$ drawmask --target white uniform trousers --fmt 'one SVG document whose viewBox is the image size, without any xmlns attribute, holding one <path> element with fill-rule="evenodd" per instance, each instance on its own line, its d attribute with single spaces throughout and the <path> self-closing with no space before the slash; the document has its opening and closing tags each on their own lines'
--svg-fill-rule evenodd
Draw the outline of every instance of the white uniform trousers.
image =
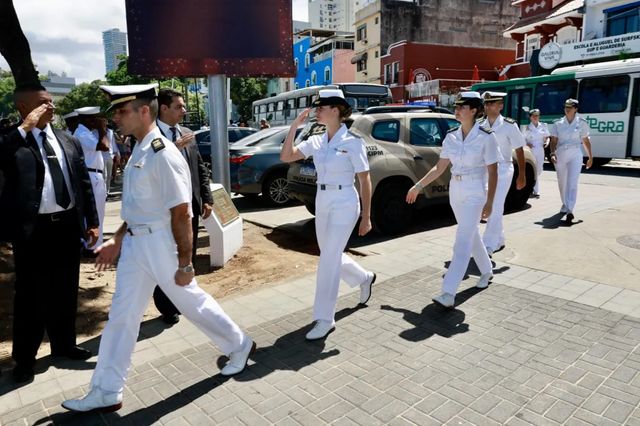
<svg viewBox="0 0 640 426">
<path fill-rule="evenodd" d="M 487 220 L 485 230 L 482 239 L 484 246 L 492 250 L 496 250 L 503 245 L 505 240 L 503 224 L 503 217 L 505 201 L 511 184 L 514 172 L 514 167 L 512 163 L 498 163 L 498 176 L 496 190 L 491 214 Z"/>
<path fill-rule="evenodd" d="M 106 152 L 103 152 L 104 166 L 104 175 L 106 190 L 106 194 L 110 194 L 110 188 L 112 177 L 114 161 L 110 153 Z"/>
<path fill-rule="evenodd" d="M 472 255 L 482 275 L 491 272 L 492 265 L 484 245 L 480 237 L 479 224 L 486 199 L 486 193 L 484 185 L 484 179 L 480 177 L 465 179 L 459 181 L 452 179 L 450 183 L 450 204 L 453 210 L 458 226 L 457 226 L 452 259 L 444 278 L 442 288 L 445 293 L 455 295 L 459 285 L 465 274 Z"/>
<path fill-rule="evenodd" d="M 91 247 L 86 246 L 87 249 L 92 250 L 100 246 L 103 242 L 103 225 L 105 213 L 106 199 L 107 195 L 104 177 L 102 173 L 93 172 L 89 172 L 89 176 L 91 181 L 99 220 L 99 236 L 95 245 Z"/>
<path fill-rule="evenodd" d="M 557 173 L 558 185 L 561 199 L 563 204 L 569 212 L 573 213 L 577 199 L 578 183 L 583 161 L 582 150 L 580 146 L 576 145 L 577 146 L 556 150 L 556 162 L 555 166 Z"/>
<path fill-rule="evenodd" d="M 534 155 L 536 162 L 536 180 L 533 191 L 534 191 L 534 194 L 539 194 L 540 178 L 543 171 L 544 162 L 545 156 L 544 148 L 541 144 L 540 146 L 535 146 L 532 148 L 532 152 Z"/>
<path fill-rule="evenodd" d="M 213 298 L 199 287 L 194 279 L 189 285 L 182 287 L 175 284 L 174 277 L 178 264 L 176 247 L 170 227 L 164 227 L 147 234 L 132 236 L 128 234 L 124 237 L 120 259 L 117 266 L 115 293 L 113 297 L 108 321 L 102 334 L 97 363 L 91 382 L 91 387 L 97 387 L 108 392 L 120 392 L 123 388 L 131 362 L 131 358 L 138 336 L 141 319 L 157 283 L 183 315 L 204 333 L 226 354 L 239 350 L 247 337 L 241 329 L 234 323 Z"/>
<path fill-rule="evenodd" d="M 317 279 L 313 315 L 314 320 L 334 321 L 335 312 L 340 281 L 344 280 L 349 286 L 354 287 L 364 283 L 370 276 L 368 272 L 343 252 L 360 214 L 360 206 L 357 192 L 354 187 L 348 187 L 340 190 L 318 190 L 316 198 L 316 215 L 315 220 L 316 234 L 320 250 L 320 256 L 317 273 Z"/>
</svg>

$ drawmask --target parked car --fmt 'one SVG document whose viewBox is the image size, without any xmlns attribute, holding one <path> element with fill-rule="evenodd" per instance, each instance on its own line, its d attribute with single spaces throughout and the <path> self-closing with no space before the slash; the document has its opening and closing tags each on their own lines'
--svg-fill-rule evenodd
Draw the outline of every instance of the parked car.
<svg viewBox="0 0 640 426">
<path fill-rule="evenodd" d="M 286 204 L 291 200 L 288 193 L 287 172 L 290 164 L 280 161 L 280 154 L 283 143 L 289 130 L 289 126 L 278 126 L 261 130 L 239 141 L 231 146 L 229 155 L 231 188 L 232 192 L 248 196 L 256 196 L 261 194 L 266 203 L 273 206 L 281 206 Z M 296 135 L 301 131 L 301 127 Z"/>
<path fill-rule="evenodd" d="M 199 152 L 207 166 L 211 169 L 211 152 L 210 129 L 202 129 L 194 132 L 195 137 Z M 228 141 L 230 145 L 258 131 L 257 129 L 245 127 L 228 127 Z"/>
<path fill-rule="evenodd" d="M 453 115 L 433 112 L 399 112 L 366 114 L 355 116 L 349 130 L 364 139 L 369 162 L 372 185 L 372 223 L 375 229 L 383 234 L 395 234 L 403 232 L 410 224 L 415 210 L 437 203 L 448 203 L 450 171 L 446 171 L 441 177 L 425 188 L 414 205 L 406 204 L 405 199 L 408 189 L 438 162 L 443 140 L 448 130 L 459 126 Z M 315 210 L 316 174 L 313 162 L 311 158 L 291 164 L 288 174 L 289 190 L 290 196 L 304 203 L 308 210 L 313 214 Z M 506 202 L 507 209 L 519 208 L 525 205 L 532 191 L 536 180 L 535 167 L 535 158 L 529 149 L 525 147 L 527 186 L 521 191 L 515 189 L 518 164 L 514 160 L 516 171 Z M 318 133 L 322 126 L 316 123 L 310 123 L 303 131 L 300 139 L 304 138 L 308 132 Z"/>
</svg>

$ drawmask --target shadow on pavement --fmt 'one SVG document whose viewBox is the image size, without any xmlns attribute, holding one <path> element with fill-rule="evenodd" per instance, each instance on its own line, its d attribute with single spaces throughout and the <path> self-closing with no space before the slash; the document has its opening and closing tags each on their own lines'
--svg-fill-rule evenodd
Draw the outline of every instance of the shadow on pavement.
<svg viewBox="0 0 640 426">
<path fill-rule="evenodd" d="M 538 222 L 534 222 L 534 224 L 541 225 L 545 229 L 556 229 L 562 226 L 565 226 L 566 222 L 561 219 L 565 216 L 565 213 L 559 212 L 549 217 L 545 218 Z"/>
<path fill-rule="evenodd" d="M 466 316 L 464 312 L 457 308 L 469 299 L 483 290 L 473 287 L 456 294 L 456 307 L 452 309 L 447 309 L 433 303 L 428 305 L 419 313 L 402 308 L 398 308 L 387 305 L 382 305 L 380 309 L 395 312 L 402 313 L 405 321 L 413 325 L 415 328 L 404 330 L 398 334 L 400 337 L 411 342 L 417 342 L 425 340 L 435 335 L 449 338 L 457 334 L 464 333 L 469 330 L 469 325 L 464 322 Z"/>
</svg>

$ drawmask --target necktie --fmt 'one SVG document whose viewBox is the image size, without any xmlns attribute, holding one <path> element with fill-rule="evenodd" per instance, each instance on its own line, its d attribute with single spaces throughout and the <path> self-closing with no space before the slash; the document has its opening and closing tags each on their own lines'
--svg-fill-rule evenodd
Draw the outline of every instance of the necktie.
<svg viewBox="0 0 640 426">
<path fill-rule="evenodd" d="M 49 171 L 51 175 L 55 193 L 56 203 L 61 207 L 65 209 L 69 206 L 71 200 L 61 167 L 55 152 L 47 139 L 47 135 L 44 131 L 40 133 L 42 142 L 47 158 L 47 162 L 49 167 Z"/>
<path fill-rule="evenodd" d="M 177 129 L 174 127 L 170 127 L 170 130 L 172 134 L 172 141 L 175 143 L 177 140 Z M 184 148 L 180 150 L 184 158 L 188 161 L 188 157 L 187 155 L 186 148 Z"/>
</svg>

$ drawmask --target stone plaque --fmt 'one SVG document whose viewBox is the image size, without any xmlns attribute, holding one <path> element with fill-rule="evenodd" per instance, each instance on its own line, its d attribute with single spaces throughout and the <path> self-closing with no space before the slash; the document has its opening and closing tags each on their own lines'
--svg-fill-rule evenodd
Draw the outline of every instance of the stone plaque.
<svg viewBox="0 0 640 426">
<path fill-rule="evenodd" d="M 224 226 L 232 222 L 240 216 L 238 211 L 232 201 L 229 195 L 223 187 L 212 191 L 213 201 L 213 214 L 215 214 L 222 226 Z"/>
</svg>

